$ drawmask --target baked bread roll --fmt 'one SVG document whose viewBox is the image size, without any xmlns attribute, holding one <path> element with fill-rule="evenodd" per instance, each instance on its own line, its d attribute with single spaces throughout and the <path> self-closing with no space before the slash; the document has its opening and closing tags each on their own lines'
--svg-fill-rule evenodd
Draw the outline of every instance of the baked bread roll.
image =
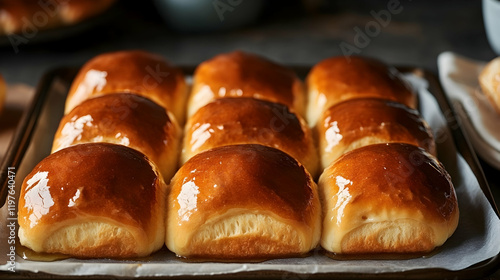
<svg viewBox="0 0 500 280">
<path fill-rule="evenodd" d="M 286 105 L 250 98 L 223 98 L 214 101 L 199 109 L 188 121 L 185 128 L 184 139 L 181 161 L 183 163 L 196 154 L 215 147 L 234 144 L 259 144 L 279 149 L 291 155 L 305 166 L 313 176 L 317 173 L 319 162 L 318 156 L 311 130 L 300 116 L 290 112 Z"/>
<path fill-rule="evenodd" d="M 328 251 L 339 254 L 404 253 L 423 253 L 428 252 L 441 245 L 452 235 L 458 225 L 459 213 L 456 195 L 449 175 L 436 158 L 415 145 L 399 143 L 369 145 L 346 153 L 324 171 L 319 180 L 319 185 L 323 211 L 323 228 L 321 244 Z"/>
<path fill-rule="evenodd" d="M 401 142 L 415 145 L 423 148 L 432 154 L 436 156 L 436 149 L 433 135 L 431 130 L 426 122 L 417 111 L 397 102 L 387 100 L 371 98 L 364 98 L 362 99 L 355 99 L 339 103 L 326 110 L 322 115 L 316 127 L 317 131 L 322 167 L 326 168 L 334 161 L 343 154 L 354 149 L 364 146 L 378 143 Z"/>
<path fill-rule="evenodd" d="M 141 51 L 119 51 L 99 55 L 90 60 L 82 67 L 71 85 L 66 102 L 65 113 L 69 113 L 70 111 L 84 100 L 101 95 L 120 93 L 132 93 L 146 97 L 173 113 L 179 124 L 183 124 L 185 116 L 185 103 L 187 95 L 187 87 L 183 73 L 177 68 L 173 67 L 161 56 Z"/>
<path fill-rule="evenodd" d="M 166 244 L 168 248 L 179 256 L 190 258 L 217 259 L 266 259 L 270 258 L 301 255 L 316 247 L 320 238 L 321 208 L 316 185 L 305 168 L 289 155 L 279 150 L 261 145 L 248 144 L 218 147 L 198 154 L 184 164 L 171 181 L 167 204 L 167 225 Z"/>
<path fill-rule="evenodd" d="M 52 150 L 54 152 L 72 145 L 91 142 L 105 142 L 126 145 L 143 153 L 157 165 L 164 179 L 168 182 L 177 170 L 178 157 L 182 132 L 174 117 L 162 107 L 146 98 L 132 94 L 110 94 L 87 100 L 76 107 L 62 118 L 54 138 Z"/>
<path fill-rule="evenodd" d="M 188 102 L 188 117 L 192 115 L 200 108 L 215 99 L 226 97 L 250 97 L 284 104 L 302 116 L 305 109 L 305 89 L 302 82 L 293 71 L 264 58 L 256 55 L 239 51 L 218 55 L 211 59 L 200 64 L 196 69 L 194 73 L 192 90 Z"/>
<path fill-rule="evenodd" d="M 488 63 L 484 69 L 480 72 L 479 79 L 480 86 L 483 92 L 486 96 L 495 110 L 500 114 L 500 57 L 497 57 Z"/>
<path fill-rule="evenodd" d="M 18 211 L 19 237 L 21 244 L 37 252 L 60 253 L 83 258 L 125 258 L 145 256 L 163 247 L 165 234 L 164 209 L 166 187 L 161 176 L 150 161 L 141 153 L 125 146 L 106 143 L 90 143 L 73 146 L 59 151 L 50 155 L 41 161 L 24 180 L 20 194 Z"/>
<path fill-rule="evenodd" d="M 326 59 L 320 62 L 312 68 L 306 79 L 308 90 L 308 98 L 307 119 L 310 126 L 314 126 L 323 112 L 328 108 L 340 102 L 351 99 L 372 97 L 386 99 L 396 101 L 404 104 L 412 108 L 416 108 L 417 104 L 417 100 L 416 95 L 410 87 L 403 79 L 400 73 L 395 68 L 390 67 L 375 59 L 353 56 L 347 57 L 339 56 Z"/>
<path fill-rule="evenodd" d="M 108 9 L 116 0 L 102 0 L 98 1 L 88 0 L 41 1 L 27 0 L 4 0 L 0 2 L 0 35 L 16 33 L 20 33 L 26 30 L 29 30 L 25 32 L 35 32 L 32 30 L 44 30 L 60 26 L 75 24 L 82 21 L 102 13 Z"/>
</svg>

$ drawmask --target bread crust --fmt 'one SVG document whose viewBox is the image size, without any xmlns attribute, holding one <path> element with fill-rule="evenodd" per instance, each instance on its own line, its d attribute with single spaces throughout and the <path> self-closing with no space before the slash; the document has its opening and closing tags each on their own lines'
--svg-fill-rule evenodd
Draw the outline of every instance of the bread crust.
<svg viewBox="0 0 500 280">
<path fill-rule="evenodd" d="M 458 225 L 459 213 L 455 191 L 449 175 L 435 157 L 414 145 L 399 143 L 390 143 L 365 146 L 345 154 L 326 169 L 319 179 L 319 185 L 324 217 L 321 244 L 326 250 L 339 254 L 392 253 L 413 253 L 428 252 L 441 245 L 452 235 Z"/>
<path fill-rule="evenodd" d="M 396 69 L 385 64 L 378 60 L 371 58 L 356 56 L 345 57 L 343 56 L 338 56 L 323 60 L 314 66 L 309 73 L 306 79 L 308 100 L 307 119 L 310 126 L 314 126 L 323 112 L 330 107 L 336 104 L 350 99 L 371 97 L 391 100 L 402 103 L 411 108 L 417 108 L 417 99 L 415 94 L 408 83 L 403 79 L 401 74 Z"/>
<path fill-rule="evenodd" d="M 73 146 L 54 153 L 42 160 L 23 181 L 20 195 L 18 213 L 20 243 L 37 252 L 60 253 L 83 258 L 128 258 L 148 255 L 161 248 L 164 243 L 164 206 L 166 185 L 153 164 L 141 153 L 125 146 L 106 143 L 92 143 Z"/>
<path fill-rule="evenodd" d="M 247 144 L 218 147 L 198 154 L 186 162 L 175 175 L 171 183 L 167 204 L 167 224 L 166 245 L 172 251 L 182 257 L 200 257 L 210 259 L 253 259 L 299 255 L 308 252 L 317 246 L 320 234 L 320 207 L 317 187 L 307 170 L 293 158 L 280 150 L 260 145 Z"/>
<path fill-rule="evenodd" d="M 279 149 L 289 154 L 303 164 L 314 177 L 318 170 L 318 154 L 311 130 L 301 116 L 290 112 L 286 105 L 250 98 L 224 98 L 216 100 L 199 109 L 188 121 L 185 127 L 181 163 L 185 162 L 197 153 L 213 148 L 225 145 L 242 144 L 259 144 Z"/>
<path fill-rule="evenodd" d="M 326 168 L 339 157 L 343 154 L 360 147 L 372 144 L 383 143 L 398 142 L 412 144 L 423 148 L 433 155 L 436 155 L 436 148 L 432 132 L 428 124 L 417 111 L 397 102 L 387 100 L 371 98 L 363 98 L 345 101 L 337 104 L 329 108 L 324 112 L 315 128 L 317 131 L 319 149 L 322 161 L 322 167 Z"/>
<path fill-rule="evenodd" d="M 258 55 L 237 51 L 229 53 L 220 54 L 207 61 L 201 63 L 196 69 L 193 78 L 193 85 L 188 103 L 188 117 L 194 114 L 197 110 L 215 99 L 226 97 L 250 97 L 284 104 L 293 111 L 303 116 L 305 109 L 305 88 L 302 82 L 293 71 Z"/>
<path fill-rule="evenodd" d="M 184 124 L 185 114 L 185 103 L 187 95 L 187 87 L 184 75 L 180 69 L 172 66 L 161 56 L 143 51 L 137 50 L 129 50 L 106 53 L 96 56 L 83 65 L 74 80 L 71 86 L 66 100 L 65 113 L 69 113 L 72 109 L 85 100 L 102 95 L 120 93 L 131 93 L 145 97 L 165 108 L 173 114 L 180 125 Z"/>
<path fill-rule="evenodd" d="M 52 152 L 77 144 L 93 142 L 106 142 L 124 145 L 135 149 L 145 154 L 153 163 L 157 165 L 164 179 L 168 182 L 177 170 L 181 136 L 182 132 L 173 115 L 149 99 L 132 94 L 111 94 L 85 100 L 62 118 L 54 138 Z"/>
</svg>

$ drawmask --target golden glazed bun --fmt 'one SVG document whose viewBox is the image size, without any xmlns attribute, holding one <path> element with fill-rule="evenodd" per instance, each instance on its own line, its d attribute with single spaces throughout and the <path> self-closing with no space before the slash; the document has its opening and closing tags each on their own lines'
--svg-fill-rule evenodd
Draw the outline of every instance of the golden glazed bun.
<svg viewBox="0 0 500 280">
<path fill-rule="evenodd" d="M 179 124 L 183 124 L 185 116 L 185 102 L 187 95 L 187 87 L 183 73 L 179 69 L 172 66 L 161 56 L 141 51 L 119 51 L 99 55 L 90 60 L 80 69 L 71 86 L 66 102 L 65 113 L 69 113 L 72 109 L 85 100 L 100 95 L 120 93 L 133 93 L 148 98 L 173 113 Z"/>
<path fill-rule="evenodd" d="M 167 224 L 166 245 L 172 251 L 181 257 L 212 259 L 266 259 L 275 257 L 296 256 L 308 252 L 317 246 L 320 237 L 321 209 L 316 185 L 305 168 L 293 158 L 280 150 L 260 145 L 248 144 L 218 147 L 198 154 L 185 163 L 176 174 L 171 182 L 167 203 Z"/>
<path fill-rule="evenodd" d="M 319 180 L 319 185 L 323 211 L 323 229 L 321 244 L 326 250 L 339 254 L 404 253 L 415 253 L 428 252 L 441 245 L 452 235 L 458 225 L 459 213 L 455 191 L 448 173 L 435 157 L 414 145 L 398 143 L 369 145 L 346 153 L 324 171 Z"/>
<path fill-rule="evenodd" d="M 313 67 L 307 77 L 308 97 L 307 120 L 310 126 L 314 126 L 323 112 L 328 108 L 340 102 L 351 99 L 371 97 L 392 100 L 402 103 L 412 108 L 416 108 L 417 104 L 417 99 L 415 94 L 396 69 L 374 59 L 354 56 L 347 57 L 341 56 L 324 59 Z"/>
<path fill-rule="evenodd" d="M 34 29 L 39 30 L 43 30 L 66 25 L 72 25 L 102 13 L 108 9 L 116 0 L 105 0 L 101 1 L 85 0 L 44 1 L 24 0 L 4 0 L 0 2 L 0 35 L 15 33 L 20 33 L 26 30 L 30 32 L 35 32 Z"/>
<path fill-rule="evenodd" d="M 305 166 L 313 176 L 317 173 L 319 162 L 317 150 L 315 146 L 311 130 L 300 116 L 290 112 L 285 105 L 251 98 L 223 98 L 214 101 L 199 109 L 188 121 L 185 128 L 184 139 L 181 162 L 183 163 L 196 154 L 215 147 L 234 144 L 259 144 L 279 149 L 291 155 Z"/>
<path fill-rule="evenodd" d="M 479 75 L 479 81 L 481 88 L 483 92 L 487 97 L 494 109 L 500 114 L 500 57 L 498 57 L 489 62 Z"/>
<path fill-rule="evenodd" d="M 226 97 L 250 97 L 284 104 L 302 116 L 305 108 L 305 95 L 304 86 L 302 82 L 293 71 L 264 58 L 253 54 L 246 53 L 239 51 L 218 55 L 211 59 L 200 64 L 196 69 L 193 78 L 193 86 L 188 102 L 188 117 L 192 115 L 200 108 L 215 99 Z"/>
<path fill-rule="evenodd" d="M 180 141 L 182 131 L 171 114 L 162 107 L 146 98 L 131 94 L 114 94 L 102 96 L 84 101 L 63 117 L 56 132 L 52 148 L 52 152 L 77 144 L 93 142 L 105 142 L 119 144 L 131 147 L 143 153 L 157 165 L 164 179 L 169 181 L 177 169 Z"/>
<path fill-rule="evenodd" d="M 431 129 L 417 111 L 397 102 L 386 100 L 371 98 L 365 98 L 361 99 L 355 99 L 336 104 L 325 111 L 316 126 L 320 151 L 322 167 L 326 168 L 334 161 L 343 154 L 357 148 L 371 144 L 397 142 L 412 144 L 423 148 L 432 154 L 436 156 L 436 149 L 433 135 Z"/>
<path fill-rule="evenodd" d="M 21 244 L 37 252 L 60 253 L 83 258 L 125 258 L 149 255 L 163 246 L 165 233 L 164 220 L 164 208 L 166 187 L 161 176 L 147 158 L 141 153 L 125 146 L 106 143 L 92 143 L 73 146 L 51 154 L 40 162 L 24 180 L 20 194 L 18 218 L 19 226 L 19 237 Z"/>
</svg>

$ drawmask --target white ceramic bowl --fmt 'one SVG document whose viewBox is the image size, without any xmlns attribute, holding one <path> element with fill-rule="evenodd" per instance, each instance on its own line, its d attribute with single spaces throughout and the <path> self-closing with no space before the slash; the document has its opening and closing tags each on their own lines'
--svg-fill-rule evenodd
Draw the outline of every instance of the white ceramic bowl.
<svg viewBox="0 0 500 280">
<path fill-rule="evenodd" d="M 189 32 L 197 32 L 227 30 L 237 28 L 245 25 L 251 23 L 256 20 L 260 13 L 263 6 L 262 0 L 152 0 L 157 8 L 159 13 L 170 26 L 178 31 Z"/>
<path fill-rule="evenodd" d="M 483 15 L 484 23 L 488 40 L 492 48 L 496 53 L 498 55 L 500 55 L 500 0 L 483 0 Z"/>
</svg>

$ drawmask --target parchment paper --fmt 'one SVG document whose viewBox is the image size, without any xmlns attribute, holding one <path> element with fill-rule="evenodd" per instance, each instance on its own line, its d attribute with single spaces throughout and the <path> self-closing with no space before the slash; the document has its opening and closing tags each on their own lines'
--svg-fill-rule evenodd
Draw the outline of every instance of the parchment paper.
<svg viewBox="0 0 500 280">
<path fill-rule="evenodd" d="M 411 75 L 407 77 L 415 87 L 419 88 L 420 108 L 422 114 L 434 131 L 438 148 L 438 156 L 452 177 L 459 201 L 460 217 L 458 228 L 452 237 L 432 256 L 406 260 L 361 260 L 341 261 L 328 258 L 317 250 L 308 257 L 271 260 L 259 263 L 188 263 L 180 260 L 165 249 L 144 260 L 136 261 L 119 261 L 103 259 L 91 260 L 69 259 L 51 262 L 28 261 L 18 256 L 15 269 L 64 275 L 91 275 L 142 276 L 210 275 L 263 270 L 273 270 L 297 273 L 319 273 L 338 272 L 369 273 L 400 272 L 417 269 L 434 268 L 442 268 L 450 270 L 460 270 L 490 258 L 500 253 L 500 239 L 497 235 L 500 231 L 500 221 L 482 192 L 474 175 L 465 161 L 457 152 L 446 126 L 444 116 L 432 95 L 424 89 L 427 82 Z M 44 154 L 36 155 L 38 150 L 32 146 L 28 150 L 26 159 L 18 172 L 18 177 L 26 173 Z M 1 270 L 7 270 L 6 259 L 6 227 L 2 226 L 0 230 Z M 51 144 L 52 135 L 46 135 L 49 128 L 35 134 L 34 142 L 43 147 Z M 49 125 L 60 117 L 56 115 L 53 119 L 41 119 L 39 126 Z M 0 212 L 2 221 L 6 221 L 4 207 Z M 54 105 L 61 97 L 54 97 L 49 103 Z M 20 184 L 23 178 L 18 178 L 16 183 Z"/>
</svg>

